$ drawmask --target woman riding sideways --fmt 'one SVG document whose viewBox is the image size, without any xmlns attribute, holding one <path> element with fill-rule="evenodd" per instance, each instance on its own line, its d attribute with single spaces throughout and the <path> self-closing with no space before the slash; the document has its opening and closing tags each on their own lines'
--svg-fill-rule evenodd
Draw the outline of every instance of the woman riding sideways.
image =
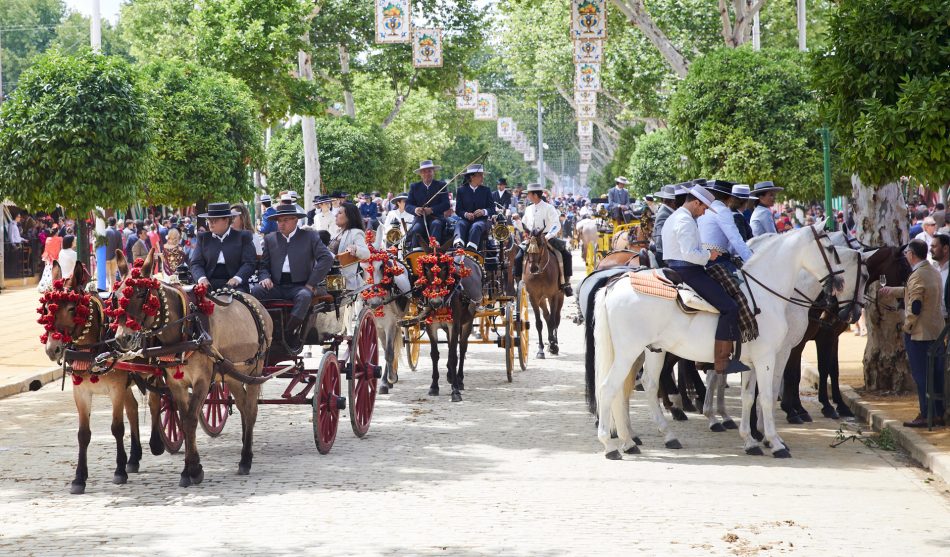
<svg viewBox="0 0 950 557">
<path fill-rule="evenodd" d="M 357 290 L 361 285 L 362 280 L 359 274 L 359 268 L 358 261 L 368 258 L 370 254 L 366 239 L 362 216 L 357 206 L 351 203 L 343 203 L 336 217 L 336 224 L 341 231 L 332 239 L 328 247 L 340 264 L 342 273 L 346 281 L 347 290 Z"/>
<path fill-rule="evenodd" d="M 167 278 L 176 277 L 179 265 L 186 260 L 187 256 L 181 245 L 181 234 L 177 228 L 170 228 L 166 235 L 166 241 L 161 252 L 160 257 L 162 264 L 162 271 Z"/>
</svg>

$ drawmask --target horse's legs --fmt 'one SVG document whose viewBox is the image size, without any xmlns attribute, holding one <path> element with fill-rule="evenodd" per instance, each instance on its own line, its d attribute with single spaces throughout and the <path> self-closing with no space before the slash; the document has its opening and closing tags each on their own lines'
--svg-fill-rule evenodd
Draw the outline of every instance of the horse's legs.
<svg viewBox="0 0 950 557">
<path fill-rule="evenodd" d="M 716 416 L 714 405 L 716 396 L 718 392 L 720 382 L 724 380 L 724 377 L 712 371 L 707 371 L 707 389 L 705 394 L 705 398 L 703 406 L 703 415 L 707 418 L 709 429 L 714 432 L 720 432 L 725 431 L 725 427 L 720 423 Z"/>
<path fill-rule="evenodd" d="M 151 453 L 156 456 L 163 454 L 165 451 L 165 446 L 161 436 L 160 407 L 160 394 L 151 391 L 147 391 L 147 397 L 150 414 L 150 421 L 151 427 L 149 444 Z"/>
<path fill-rule="evenodd" d="M 448 372 L 448 379 L 451 385 L 451 402 L 458 402 L 462 400 L 459 385 L 459 348 L 461 327 L 453 323 L 449 329 L 448 340 L 448 358 L 447 362 Z M 453 312 L 458 317 L 458 313 Z"/>
<path fill-rule="evenodd" d="M 242 448 L 238 471 L 238 475 L 248 475 L 252 466 L 253 456 L 253 434 L 258 412 L 258 403 L 261 385 L 244 385 L 237 381 L 233 381 L 229 386 L 241 415 L 242 425 Z"/>
<path fill-rule="evenodd" d="M 722 420 L 722 425 L 727 429 L 737 429 L 737 426 L 734 421 L 728 413 L 725 401 L 725 391 L 728 385 L 725 375 L 721 379 L 716 392 L 717 402 L 717 411 Z"/>
<path fill-rule="evenodd" d="M 171 380 L 169 386 L 180 415 L 184 439 L 185 457 L 179 484 L 181 488 L 199 484 L 203 481 L 203 471 L 200 461 L 200 456 L 197 449 L 196 434 L 198 423 L 198 415 L 203 406 L 209 390 L 211 373 L 204 368 L 212 365 L 209 359 L 202 359 L 206 361 L 192 363 L 185 371 L 185 380 Z M 187 392 L 189 379 L 191 384 L 191 393 Z"/>
<path fill-rule="evenodd" d="M 696 367 L 695 362 L 686 360 L 679 360 L 677 368 L 680 375 L 679 385 L 684 386 L 688 384 L 692 385 L 696 394 L 696 402 L 701 411 L 703 402 L 706 396 L 706 387 Z"/>
<path fill-rule="evenodd" d="M 549 351 L 554 355 L 559 354 L 558 338 L 557 333 L 560 321 L 562 308 L 564 300 L 563 294 L 559 292 L 553 298 L 549 298 L 550 310 L 550 316 L 548 321 L 549 335 Z"/>
<path fill-rule="evenodd" d="M 675 435 L 669 428 L 669 424 L 658 402 L 658 391 L 660 383 L 660 375 L 662 371 L 665 355 L 647 350 L 644 354 L 643 372 L 641 381 L 644 387 L 645 400 L 653 421 L 657 428 L 664 435 L 665 447 L 677 449 L 682 447 Z"/>
<path fill-rule="evenodd" d="M 604 446 L 608 459 L 621 459 L 619 449 L 626 442 L 611 437 L 611 429 L 618 427 L 614 423 L 615 409 L 615 399 L 623 396 L 623 386 L 636 359 L 631 357 L 632 351 L 620 350 L 615 352 L 615 357 L 605 376 L 598 378 L 596 389 L 598 404 L 598 437 Z"/>
<path fill-rule="evenodd" d="M 88 476 L 87 459 L 87 452 L 91 437 L 90 423 L 92 395 L 91 389 L 83 384 L 73 386 L 74 399 L 76 406 L 79 425 L 77 435 L 79 446 L 79 452 L 75 478 L 71 485 L 70 492 L 75 495 L 84 493 Z"/>
<path fill-rule="evenodd" d="M 531 301 L 535 317 L 539 347 L 536 357 L 539 359 L 545 359 L 543 336 L 543 326 L 541 310 L 542 302 L 532 298 Z"/>
<path fill-rule="evenodd" d="M 840 390 L 840 370 L 838 358 L 838 351 L 840 334 L 840 330 L 831 330 L 827 332 L 826 356 L 829 366 L 829 375 L 831 391 L 831 397 L 836 406 L 838 414 L 843 417 L 853 417 L 853 413 L 843 399 Z"/>
<path fill-rule="evenodd" d="M 430 396 L 439 396 L 439 369 L 438 364 L 440 355 L 438 345 L 438 327 L 434 326 L 429 326 L 427 332 L 430 342 L 430 355 L 432 363 L 432 380 L 428 394 Z"/>
<path fill-rule="evenodd" d="M 673 375 L 673 367 L 677 357 L 665 352 L 664 359 L 658 380 L 659 386 L 664 398 L 664 407 L 669 408 L 675 420 L 680 421 L 685 421 L 688 419 L 682 409 L 683 403 L 683 397 L 674 380 Z"/>
<path fill-rule="evenodd" d="M 801 368 L 801 353 L 807 341 L 804 340 L 791 350 L 783 371 L 784 384 L 782 390 L 782 399 L 780 407 L 786 414 L 788 423 L 801 423 L 802 419 L 798 417 L 800 409 L 803 410 L 800 398 Z"/>
<path fill-rule="evenodd" d="M 469 337 L 472 332 L 474 321 L 474 315 L 476 311 L 476 307 L 471 305 L 464 317 L 463 322 L 460 327 L 461 329 L 459 343 L 458 385 L 460 391 L 464 391 L 464 364 L 468 346 Z"/>
<path fill-rule="evenodd" d="M 131 447 L 129 459 L 126 465 L 126 471 L 130 473 L 137 473 L 139 469 L 142 452 L 140 433 L 138 403 L 135 397 L 131 385 L 125 388 L 124 399 L 124 404 L 126 415 L 129 421 L 131 436 Z"/>
<path fill-rule="evenodd" d="M 109 394 L 112 404 L 112 416 L 111 431 L 116 442 L 116 467 L 113 479 L 113 484 L 126 484 L 128 477 L 126 470 L 126 466 L 128 462 L 128 457 L 124 445 L 124 420 L 125 398 L 128 388 L 122 388 L 116 384 L 112 384 L 109 389 Z"/>
<path fill-rule="evenodd" d="M 753 363 L 753 368 L 756 374 L 756 380 L 760 394 L 759 398 L 762 414 L 763 431 L 771 446 L 773 456 L 777 458 L 784 458 L 791 455 L 777 433 L 774 417 L 774 406 L 776 399 L 773 389 L 773 372 L 775 365 L 775 357 L 773 353 L 758 357 Z"/>
<path fill-rule="evenodd" d="M 739 432 L 743 440 L 745 453 L 751 455 L 763 455 L 762 451 L 752 433 L 752 422 L 755 417 L 754 401 L 756 397 L 755 394 L 757 390 L 755 371 L 742 372 L 741 387 L 741 394 L 742 408 Z"/>
<path fill-rule="evenodd" d="M 381 394 L 388 394 L 393 385 L 393 367 L 396 355 L 395 347 L 396 343 L 395 338 L 399 328 L 394 326 L 388 315 L 385 318 L 377 321 L 378 331 L 378 339 L 384 348 L 385 363 L 383 376 L 379 386 L 378 392 Z"/>
</svg>

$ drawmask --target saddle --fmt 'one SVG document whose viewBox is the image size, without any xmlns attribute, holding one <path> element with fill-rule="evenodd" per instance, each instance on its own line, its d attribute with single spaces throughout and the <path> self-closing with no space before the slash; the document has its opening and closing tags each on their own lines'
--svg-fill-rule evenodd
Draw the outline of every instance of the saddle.
<svg viewBox="0 0 950 557">
<path fill-rule="evenodd" d="M 720 312 L 684 283 L 677 273 L 671 269 L 665 268 L 639 271 L 633 271 L 628 274 L 631 284 L 635 291 L 647 295 L 669 300 L 675 300 L 679 309 L 687 314 L 694 314 L 700 311 L 715 314 Z"/>
</svg>

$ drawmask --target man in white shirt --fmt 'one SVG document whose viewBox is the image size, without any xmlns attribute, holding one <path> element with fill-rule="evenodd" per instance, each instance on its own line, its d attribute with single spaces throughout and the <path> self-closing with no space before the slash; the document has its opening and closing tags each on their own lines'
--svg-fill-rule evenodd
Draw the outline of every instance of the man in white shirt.
<svg viewBox="0 0 950 557">
<path fill-rule="evenodd" d="M 335 222 L 335 214 L 332 208 L 333 197 L 327 196 L 318 196 L 314 201 L 315 205 L 313 221 L 311 228 L 317 231 L 327 231 L 331 238 L 336 236 L 339 232 L 339 228 Z"/>
<path fill-rule="evenodd" d="M 935 235 L 930 247 L 929 253 L 933 266 L 939 271 L 941 278 L 941 304 L 942 314 L 945 322 L 948 318 L 947 289 L 948 274 L 950 276 L 950 236 L 943 234 Z"/>
<path fill-rule="evenodd" d="M 18 223 L 21 221 L 21 215 L 17 214 L 7 225 L 7 233 L 6 242 L 19 246 L 24 241 L 21 235 Z"/>
<path fill-rule="evenodd" d="M 557 238 L 560 227 L 560 212 L 542 198 L 545 191 L 538 183 L 527 185 L 526 191 L 528 200 L 531 204 L 526 208 L 523 218 L 515 214 L 512 218 L 514 226 L 527 234 L 538 230 L 543 231 L 549 245 L 562 254 L 564 283 L 560 286 L 567 296 L 573 296 L 570 280 L 572 273 L 572 261 L 571 254 L 563 240 Z M 523 242 L 515 258 L 514 271 L 514 277 L 516 281 L 520 280 L 523 272 L 523 258 L 527 242 Z"/>
<path fill-rule="evenodd" d="M 918 234 L 915 238 L 925 242 L 929 251 L 933 241 L 934 236 L 937 230 L 936 220 L 931 216 L 926 216 L 923 221 L 923 231 Z"/>
<path fill-rule="evenodd" d="M 741 338 L 738 323 L 738 305 L 726 292 L 723 287 L 706 273 L 705 266 L 710 261 L 714 261 L 721 256 L 720 252 L 708 250 L 702 246 L 697 219 L 714 203 L 714 197 L 702 186 L 693 186 L 687 195 L 685 203 L 671 214 L 663 227 L 662 238 L 665 260 L 668 266 L 677 272 L 683 281 L 720 312 L 715 338 L 714 365 L 716 373 L 746 372 L 749 368 L 737 360 L 731 358 L 734 342 Z"/>
</svg>

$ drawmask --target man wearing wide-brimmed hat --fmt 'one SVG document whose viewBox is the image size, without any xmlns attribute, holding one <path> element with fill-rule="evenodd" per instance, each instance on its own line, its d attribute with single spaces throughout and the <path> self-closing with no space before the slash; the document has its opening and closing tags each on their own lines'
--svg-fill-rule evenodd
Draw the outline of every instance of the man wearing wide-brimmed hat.
<svg viewBox="0 0 950 557">
<path fill-rule="evenodd" d="M 263 210 L 261 216 L 261 224 L 258 231 L 263 235 L 265 235 L 276 230 L 276 223 L 267 219 L 267 217 L 275 212 L 275 210 L 272 206 L 272 197 L 267 194 L 261 194 L 260 199 L 261 205 Z"/>
<path fill-rule="evenodd" d="M 567 296 L 573 295 L 570 283 L 572 272 L 572 259 L 571 254 L 563 240 L 557 237 L 561 227 L 560 220 L 560 212 L 544 200 L 546 190 L 536 182 L 528 185 L 525 190 L 529 203 L 522 218 L 515 214 L 512 219 L 515 226 L 527 234 L 540 230 L 544 233 L 549 245 L 561 253 L 563 264 L 562 272 L 563 280 L 561 287 Z M 516 282 L 521 279 L 523 270 L 523 258 L 527 244 L 523 241 L 515 258 L 515 262 L 513 271 Z"/>
<path fill-rule="evenodd" d="M 711 206 L 714 212 L 707 212 L 697 220 L 702 243 L 708 246 L 712 246 L 728 257 L 721 257 L 713 261 L 709 265 L 723 265 L 730 273 L 734 273 L 738 270 L 733 260 L 735 258 L 744 263 L 752 256 L 752 252 L 743 239 L 736 225 L 731 210 L 726 203 L 732 196 L 733 183 L 717 179 L 707 184 L 707 188 L 712 194 L 715 199 Z"/>
<path fill-rule="evenodd" d="M 507 190 L 507 179 L 503 177 L 498 179 L 497 184 L 497 190 L 492 193 L 492 198 L 496 205 L 496 209 L 503 212 L 509 210 L 512 200 L 512 193 Z"/>
<path fill-rule="evenodd" d="M 757 199 L 758 203 L 753 212 L 750 223 L 754 236 L 759 236 L 764 234 L 777 232 L 775 221 L 771 208 L 774 205 L 777 191 L 782 191 L 783 188 L 775 186 L 773 182 L 769 181 L 755 183 L 751 196 Z"/>
<path fill-rule="evenodd" d="M 455 227 L 455 246 L 477 251 L 481 238 L 488 228 L 488 218 L 495 214 L 495 207 L 490 190 L 483 186 L 484 173 L 483 164 L 473 164 L 465 169 L 463 183 L 458 189 L 456 196 L 455 212 L 460 218 Z"/>
<path fill-rule="evenodd" d="M 390 230 L 395 229 L 399 231 L 402 237 L 405 237 L 414 220 L 414 215 L 406 210 L 406 205 L 408 198 L 408 193 L 404 192 L 395 196 L 390 200 L 392 204 L 393 208 L 387 212 L 384 222 L 377 235 L 375 243 L 377 247 L 388 247 L 386 237 Z"/>
<path fill-rule="evenodd" d="M 746 243 L 754 236 L 750 225 L 742 211 L 746 205 L 750 197 L 750 189 L 748 185 L 744 184 L 737 184 L 732 187 L 731 194 L 731 198 L 726 202 L 733 214 L 733 219 L 740 234 Z"/>
<path fill-rule="evenodd" d="M 442 168 L 429 160 L 423 160 L 415 171 L 420 176 L 421 180 L 410 185 L 409 193 L 406 210 L 415 215 L 415 220 L 410 232 L 409 243 L 410 247 L 418 247 L 420 240 L 427 243 L 431 236 L 441 243 L 444 224 L 443 215 L 451 207 L 445 181 L 435 180 L 435 173 Z"/>
<path fill-rule="evenodd" d="M 618 176 L 615 181 L 615 187 L 610 189 L 607 196 L 607 208 L 612 218 L 618 221 L 626 222 L 625 214 L 629 207 L 630 202 L 629 193 L 625 188 L 630 182 L 623 176 Z"/>
<path fill-rule="evenodd" d="M 207 219 L 208 231 L 198 234 L 197 244 L 191 253 L 189 263 L 191 274 L 196 283 L 206 285 L 212 290 L 228 287 L 248 292 L 248 281 L 255 270 L 256 256 L 252 233 L 246 230 L 239 231 L 231 229 L 231 221 L 240 214 L 231 208 L 229 203 L 211 203 L 208 207 L 208 212 L 200 215 L 199 218 Z"/>
<path fill-rule="evenodd" d="M 660 205 L 655 217 L 653 234 L 652 238 L 654 243 L 655 254 L 659 265 L 663 266 L 663 255 L 662 232 L 663 227 L 668 218 L 675 209 L 676 185 L 664 185 L 659 192 L 654 194 L 654 198 L 660 201 Z"/>
<path fill-rule="evenodd" d="M 279 299 L 295 302 L 285 330 L 293 337 L 306 317 L 313 297 L 331 269 L 334 257 L 320 239 L 317 231 L 306 228 L 298 228 L 297 220 L 307 215 L 290 204 L 281 203 L 269 218 L 277 222 L 278 231 L 265 236 L 263 252 L 259 274 L 260 281 L 250 293 L 260 300 Z"/>
</svg>

